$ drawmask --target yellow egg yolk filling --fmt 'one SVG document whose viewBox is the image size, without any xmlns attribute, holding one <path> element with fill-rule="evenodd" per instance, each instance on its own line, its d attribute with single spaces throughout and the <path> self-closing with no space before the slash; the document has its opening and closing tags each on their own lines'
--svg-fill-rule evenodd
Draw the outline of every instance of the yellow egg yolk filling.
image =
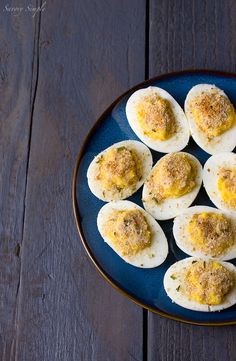
<svg viewBox="0 0 236 361">
<path fill-rule="evenodd" d="M 182 292 L 187 296 L 189 300 L 197 302 L 201 304 L 213 305 L 217 305 L 221 304 L 224 300 L 225 296 L 229 293 L 233 286 L 235 281 L 233 273 L 219 263 L 212 261 L 195 261 L 191 266 L 186 269 L 185 274 L 184 280 L 184 284 L 182 288 Z"/>
<path fill-rule="evenodd" d="M 223 168 L 219 170 L 218 187 L 222 199 L 228 206 L 234 210 L 236 210 L 236 168 L 229 169 Z"/>
<path fill-rule="evenodd" d="M 173 153 L 160 160 L 158 165 L 155 169 L 153 173 L 150 177 L 148 181 L 148 185 L 149 193 L 151 197 L 155 202 L 159 203 L 165 199 L 170 198 L 177 198 L 182 196 L 192 191 L 196 184 L 196 176 L 197 172 L 196 167 L 192 160 L 186 154 Z"/>
<path fill-rule="evenodd" d="M 197 125 L 207 136 L 210 139 L 220 135 L 231 128 L 235 124 L 236 116 L 234 108 L 229 99 L 213 89 L 211 93 L 204 92 L 200 95 L 195 97 L 191 102 L 190 109 L 193 114 L 195 121 Z"/>
<path fill-rule="evenodd" d="M 98 161 L 99 165 L 99 173 L 97 179 L 100 180 L 105 190 L 111 190 L 120 192 L 122 190 L 128 187 L 135 185 L 142 177 L 142 164 L 136 152 L 125 147 L 118 148 L 112 148 L 105 153 Z"/>
<path fill-rule="evenodd" d="M 232 246 L 234 242 L 234 238 L 230 221 L 222 214 L 217 214 L 209 212 L 204 212 L 193 215 L 187 227 L 187 230 L 190 236 L 190 240 L 195 250 L 200 250 L 209 256 L 213 257 L 217 257 L 223 254 Z"/>
<path fill-rule="evenodd" d="M 145 217 L 141 211 L 137 210 L 125 210 L 123 211 L 114 211 L 110 218 L 105 226 L 105 234 L 109 239 L 112 243 L 115 250 L 125 256 L 131 256 L 148 247 L 151 245 L 151 232 L 150 227 Z"/>
<path fill-rule="evenodd" d="M 137 109 L 137 119 L 145 135 L 155 140 L 159 140 L 163 141 L 171 138 L 176 131 L 177 127 L 176 121 L 171 107 L 169 101 L 160 97 L 155 94 L 143 97 L 142 102 L 138 104 Z"/>
</svg>

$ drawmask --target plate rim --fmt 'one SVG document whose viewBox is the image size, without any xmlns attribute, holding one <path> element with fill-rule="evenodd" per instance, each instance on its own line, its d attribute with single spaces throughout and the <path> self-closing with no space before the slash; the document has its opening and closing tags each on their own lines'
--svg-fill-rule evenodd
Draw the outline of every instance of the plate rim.
<svg viewBox="0 0 236 361">
<path fill-rule="evenodd" d="M 188 69 L 186 70 L 163 73 L 159 75 L 146 80 L 130 88 L 113 101 L 97 119 L 88 132 L 83 142 L 77 157 L 73 172 L 72 181 L 72 201 L 74 217 L 79 237 L 87 254 L 101 276 L 115 289 L 131 301 L 145 309 L 168 319 L 188 324 L 203 326 L 217 326 L 236 325 L 236 319 L 233 321 L 210 322 L 194 321 L 170 314 L 157 308 L 149 306 L 133 296 L 133 295 L 121 288 L 115 280 L 103 269 L 102 265 L 98 262 L 89 245 L 83 233 L 76 195 L 77 178 L 79 167 L 87 145 L 91 137 L 103 120 L 122 99 L 131 92 L 133 92 L 154 81 L 166 79 L 177 76 L 181 76 L 195 74 L 199 73 L 204 75 L 208 74 L 221 77 L 236 78 L 236 73 L 218 70 L 204 69 Z"/>
</svg>

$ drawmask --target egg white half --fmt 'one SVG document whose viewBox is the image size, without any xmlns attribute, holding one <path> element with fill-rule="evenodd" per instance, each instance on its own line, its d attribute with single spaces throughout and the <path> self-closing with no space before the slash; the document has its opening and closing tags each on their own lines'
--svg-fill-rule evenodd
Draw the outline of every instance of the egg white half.
<svg viewBox="0 0 236 361">
<path fill-rule="evenodd" d="M 230 292 L 226 295 L 224 300 L 221 304 L 217 305 L 208 305 L 189 300 L 186 296 L 181 293 L 180 288 L 184 278 L 177 277 L 173 279 L 173 275 L 180 274 L 184 269 L 192 264 L 192 262 L 198 261 L 201 259 L 193 257 L 189 257 L 175 263 L 169 268 L 165 274 L 164 279 L 164 287 L 167 294 L 171 299 L 175 303 L 185 308 L 196 311 L 207 312 L 221 311 L 222 310 L 230 307 L 236 303 L 236 286 L 235 284 Z M 236 279 L 236 267 L 232 264 L 227 262 L 217 261 L 219 263 L 230 271 L 234 273 Z"/>
<path fill-rule="evenodd" d="M 180 215 L 174 219 L 173 232 L 174 237 L 177 245 L 180 249 L 189 255 L 201 258 L 211 258 L 215 260 L 228 260 L 232 259 L 236 257 L 236 216 L 233 215 L 227 212 L 224 212 L 212 207 L 204 206 L 194 206 L 187 209 Z M 191 243 L 190 236 L 187 230 L 188 225 L 193 215 L 195 214 L 204 213 L 202 212 L 210 213 L 221 214 L 225 216 L 229 220 L 231 224 L 234 237 L 234 243 L 225 253 L 218 257 L 212 257 L 211 255 L 207 255 L 197 248 L 197 246 Z"/>
<path fill-rule="evenodd" d="M 185 107 L 185 113 L 189 122 L 190 130 L 192 136 L 196 143 L 205 151 L 210 154 L 212 154 L 231 151 L 235 148 L 236 144 L 236 123 L 228 130 L 222 134 L 209 140 L 207 136 L 197 125 L 191 110 L 190 105 L 193 99 L 198 96 L 203 92 L 210 92 L 211 90 L 218 89 L 221 95 L 228 98 L 224 91 L 211 84 L 198 84 L 192 88 L 187 95 L 185 102 L 184 109 Z"/>
<path fill-rule="evenodd" d="M 130 201 L 118 201 L 105 204 L 98 213 L 97 222 L 98 229 L 105 242 L 126 262 L 134 266 L 142 268 L 151 268 L 156 267 L 163 263 L 167 257 L 168 251 L 168 245 L 166 237 L 163 231 L 158 223 L 144 210 L 136 204 Z M 115 249 L 112 243 L 109 238 L 104 235 L 104 228 L 108 219 L 110 219 L 111 215 L 115 210 L 140 210 L 145 217 L 150 227 L 152 234 L 151 246 L 144 249 L 131 256 L 123 255 Z"/>
<path fill-rule="evenodd" d="M 212 202 L 219 208 L 225 211 L 233 212 L 236 216 L 236 211 L 232 210 L 222 199 L 218 187 L 219 170 L 222 168 L 229 168 L 236 167 L 236 154 L 229 152 L 225 153 L 221 153 L 210 157 L 205 164 L 203 170 L 203 183 L 207 193 Z"/>
<path fill-rule="evenodd" d="M 158 161 L 152 169 L 147 179 L 144 184 L 142 198 L 144 206 L 147 212 L 151 214 L 155 219 L 160 220 L 165 220 L 173 218 L 182 213 L 184 210 L 190 206 L 196 197 L 200 189 L 202 181 L 202 167 L 200 163 L 197 158 L 190 154 L 189 153 L 181 152 L 181 154 L 185 154 L 193 161 L 196 166 L 197 171 L 196 180 L 196 185 L 192 191 L 178 198 L 167 198 L 158 204 L 154 200 L 150 199 L 149 193 L 150 193 L 148 186 L 148 180 L 157 166 L 158 166 L 159 162 L 163 157 Z M 169 155 L 163 156 L 165 157 Z"/>
<path fill-rule="evenodd" d="M 190 135 L 189 127 L 188 122 L 183 110 L 173 97 L 169 93 L 163 89 L 158 87 L 149 86 L 149 87 L 138 90 L 131 95 L 127 102 L 126 109 L 126 115 L 131 128 L 139 138 L 143 142 L 152 149 L 163 153 L 176 152 L 182 150 L 188 143 Z M 144 97 L 145 97 L 154 93 L 157 94 L 160 98 L 168 100 L 174 115 L 177 124 L 178 130 L 172 137 L 166 140 L 155 140 L 144 134 L 144 132 L 137 119 L 137 105 L 142 102 Z"/>
<path fill-rule="evenodd" d="M 151 151 L 142 143 L 138 141 L 130 140 L 126 140 L 114 144 L 107 148 L 96 156 L 90 164 L 87 173 L 88 184 L 91 191 L 96 197 L 104 201 L 111 201 L 115 200 L 124 199 L 130 196 L 138 190 L 142 186 L 150 171 L 153 163 Z M 114 196 L 112 192 L 108 190 L 104 190 L 101 180 L 97 179 L 99 172 L 99 160 L 106 152 L 112 148 L 119 148 L 121 147 L 126 147 L 127 149 L 135 151 L 142 164 L 142 176 L 140 180 L 135 184 L 122 190 Z"/>
</svg>

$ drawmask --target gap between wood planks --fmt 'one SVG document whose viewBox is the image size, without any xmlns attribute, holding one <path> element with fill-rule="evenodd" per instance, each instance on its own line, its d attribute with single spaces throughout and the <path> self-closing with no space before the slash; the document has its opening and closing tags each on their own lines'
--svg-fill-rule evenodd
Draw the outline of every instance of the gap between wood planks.
<svg viewBox="0 0 236 361">
<path fill-rule="evenodd" d="M 26 169 L 26 176 L 24 194 L 24 202 L 23 217 L 21 239 L 21 249 L 18 250 L 20 261 L 20 268 L 18 284 L 16 295 L 16 310 L 15 317 L 16 331 L 15 348 L 15 352 L 14 359 L 17 360 L 18 352 L 19 327 L 19 323 L 21 304 L 21 290 L 22 268 L 22 261 L 21 261 L 24 237 L 25 220 L 26 198 L 27 189 L 28 175 L 29 164 L 31 144 L 32 128 L 35 102 L 38 84 L 39 72 L 39 44 L 41 24 L 41 12 L 39 12 L 37 20 L 35 23 L 34 38 L 34 47 L 32 65 L 32 79 L 30 89 L 30 95 L 31 109 L 29 129 L 28 147 Z M 36 0 L 36 7 L 42 7 L 42 0 Z"/>
</svg>

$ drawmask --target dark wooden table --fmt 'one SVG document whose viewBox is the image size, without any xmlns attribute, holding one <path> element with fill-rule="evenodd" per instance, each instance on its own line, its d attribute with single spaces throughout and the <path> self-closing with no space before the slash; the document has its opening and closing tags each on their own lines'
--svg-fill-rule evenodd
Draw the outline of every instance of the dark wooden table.
<svg viewBox="0 0 236 361">
<path fill-rule="evenodd" d="M 0 193 L 0 360 L 5 361 L 143 361 L 236 360 L 236 327 L 199 327 L 168 320 L 143 310 L 121 295 L 102 279 L 86 255 L 77 233 L 72 211 L 71 186 L 73 169 L 78 151 L 89 129 L 101 112 L 120 94 L 138 82 L 161 73 L 189 68 L 209 68 L 231 71 L 236 71 L 236 2 L 232 0 L 149 0 L 65 0 L 31 1 L 19 0 L 2 2 L 0 23 Z M 33 7 L 42 6 L 42 11 L 33 12 Z"/>
</svg>

